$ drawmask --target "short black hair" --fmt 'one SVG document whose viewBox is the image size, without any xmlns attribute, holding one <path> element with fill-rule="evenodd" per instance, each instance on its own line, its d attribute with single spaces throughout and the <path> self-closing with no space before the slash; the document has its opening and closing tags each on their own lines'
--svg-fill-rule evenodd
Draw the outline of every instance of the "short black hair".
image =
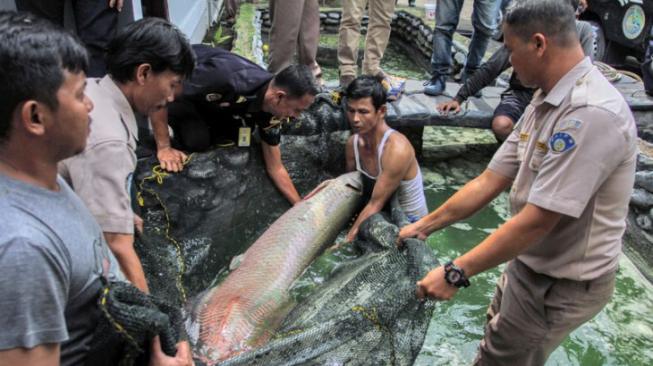
<svg viewBox="0 0 653 366">
<path fill-rule="evenodd" d="M 74 73 L 85 72 L 88 68 L 88 55 L 86 49 L 76 37 L 68 32 L 44 19 L 39 18 L 29 13 L 6 11 L 0 11 L 0 142 L 6 141 L 11 131 L 11 123 L 12 115 L 19 104 L 28 100 L 36 100 L 45 104 L 54 110 L 58 108 L 57 92 L 65 80 L 64 70 Z"/>
<path fill-rule="evenodd" d="M 364 98 L 371 97 L 375 110 L 378 110 L 381 106 L 386 104 L 387 94 L 382 85 L 380 77 L 367 75 L 362 75 L 353 80 L 346 89 L 345 96 L 347 100 L 356 100 Z"/>
<path fill-rule="evenodd" d="M 137 67 L 142 64 L 150 64 L 154 72 L 158 73 L 169 70 L 183 77 L 189 77 L 195 67 L 195 57 L 188 40 L 178 28 L 164 19 L 151 17 L 141 19 L 128 25 L 118 32 L 114 38 L 110 41 L 107 47 L 107 70 L 114 80 L 124 83 L 134 79 Z"/>
<path fill-rule="evenodd" d="M 292 98 L 300 98 L 308 94 L 312 96 L 317 95 L 320 91 L 315 78 L 310 67 L 303 65 L 290 65 L 275 75 L 272 81 L 273 85 L 283 90 Z"/>
<path fill-rule="evenodd" d="M 575 43 L 579 42 L 575 20 L 575 8 L 572 8 L 572 3 L 568 0 L 514 0 L 508 8 L 504 17 L 504 24 L 508 26 L 514 34 L 525 40 L 529 39 L 534 33 L 541 33 L 554 40 L 561 46 L 570 46 Z"/>
</svg>

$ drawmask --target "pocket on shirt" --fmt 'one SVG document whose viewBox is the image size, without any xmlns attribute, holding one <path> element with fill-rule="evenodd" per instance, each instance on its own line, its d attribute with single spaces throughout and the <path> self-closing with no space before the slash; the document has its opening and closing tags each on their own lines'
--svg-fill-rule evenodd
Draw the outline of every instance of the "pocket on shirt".
<svg viewBox="0 0 653 366">
<path fill-rule="evenodd" d="M 532 155 L 528 165 L 531 170 L 535 171 L 539 171 L 542 162 L 545 156 L 548 151 L 548 146 L 547 148 L 546 142 L 538 141 Z"/>
</svg>

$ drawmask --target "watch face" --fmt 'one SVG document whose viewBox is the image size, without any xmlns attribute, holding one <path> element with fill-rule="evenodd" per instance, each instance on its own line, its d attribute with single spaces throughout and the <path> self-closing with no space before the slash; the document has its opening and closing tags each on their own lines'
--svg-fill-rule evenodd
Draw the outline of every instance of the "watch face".
<svg viewBox="0 0 653 366">
<path fill-rule="evenodd" d="M 448 279 L 450 283 L 455 284 L 459 281 L 461 277 L 459 272 L 455 271 L 452 270 L 447 273 L 447 279 Z"/>
</svg>

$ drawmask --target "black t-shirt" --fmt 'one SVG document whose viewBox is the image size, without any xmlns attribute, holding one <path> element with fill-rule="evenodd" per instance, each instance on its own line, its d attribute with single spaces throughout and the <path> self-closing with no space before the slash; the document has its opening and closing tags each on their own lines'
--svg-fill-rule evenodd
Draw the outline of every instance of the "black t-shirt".
<svg viewBox="0 0 653 366">
<path fill-rule="evenodd" d="M 239 128 L 245 126 L 252 128 L 257 125 L 262 140 L 271 145 L 278 145 L 280 141 L 280 123 L 270 114 L 261 110 L 263 97 L 268 85 L 274 76 L 258 65 L 240 56 L 225 50 L 204 45 L 192 45 L 197 57 L 197 65 L 190 78 L 184 82 L 183 94 L 169 106 L 170 123 L 183 123 L 184 118 L 200 118 L 215 129 L 219 130 L 220 134 L 227 138 L 236 139 Z"/>
</svg>

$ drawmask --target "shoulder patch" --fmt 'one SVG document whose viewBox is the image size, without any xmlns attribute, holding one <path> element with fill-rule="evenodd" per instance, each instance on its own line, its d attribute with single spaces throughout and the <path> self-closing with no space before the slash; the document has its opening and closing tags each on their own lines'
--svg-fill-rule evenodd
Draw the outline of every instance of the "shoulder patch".
<svg viewBox="0 0 653 366">
<path fill-rule="evenodd" d="M 557 153 L 561 153 L 573 149 L 576 145 L 575 141 L 571 135 L 565 132 L 556 132 L 549 140 L 549 145 L 552 152 Z"/>
<path fill-rule="evenodd" d="M 583 122 L 577 119 L 568 119 L 570 120 L 565 120 L 558 124 L 556 130 L 560 131 L 564 130 L 573 129 L 579 129 L 582 125 Z"/>
</svg>

